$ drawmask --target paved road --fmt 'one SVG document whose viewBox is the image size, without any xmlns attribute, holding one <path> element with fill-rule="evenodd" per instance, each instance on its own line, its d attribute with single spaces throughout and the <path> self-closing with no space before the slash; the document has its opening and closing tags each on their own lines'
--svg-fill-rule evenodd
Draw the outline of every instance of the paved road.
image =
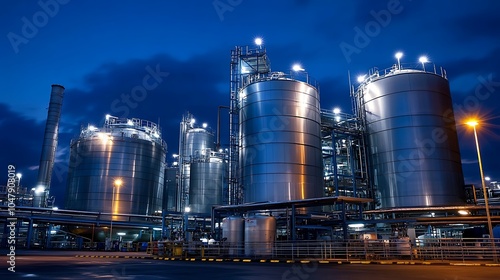
<svg viewBox="0 0 500 280">
<path fill-rule="evenodd" d="M 90 279 L 94 278 L 111 279 L 206 279 L 210 280 L 227 279 L 254 279 L 263 280 L 272 279 L 301 280 L 330 279 L 340 280 L 367 279 L 373 280 L 392 279 L 415 280 L 476 280 L 499 279 L 500 267 L 471 266 L 463 267 L 439 265 L 363 265 L 354 264 L 338 265 L 298 264 L 248 263 L 214 263 L 179 261 L 169 261 L 146 259 L 102 258 L 77 258 L 71 255 L 63 256 L 44 256 L 26 255 L 16 257 L 16 273 L 7 271 L 7 265 L 2 261 L 0 273 L 0 279 Z"/>
</svg>

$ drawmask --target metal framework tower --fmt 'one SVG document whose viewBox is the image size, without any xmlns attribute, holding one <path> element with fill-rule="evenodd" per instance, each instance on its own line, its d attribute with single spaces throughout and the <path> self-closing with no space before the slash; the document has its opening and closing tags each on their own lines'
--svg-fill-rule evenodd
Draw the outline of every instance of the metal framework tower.
<svg viewBox="0 0 500 280">
<path fill-rule="evenodd" d="M 270 72 L 270 63 L 266 53 L 266 49 L 259 45 L 255 48 L 237 46 L 231 51 L 230 72 L 230 140 L 229 163 L 228 205 L 241 204 L 243 201 L 243 189 L 239 182 L 239 152 L 240 148 L 239 115 L 240 106 L 239 101 L 239 92 L 242 86 L 242 82 L 245 77 L 252 76 L 258 76 L 262 74 L 266 74 Z"/>
</svg>

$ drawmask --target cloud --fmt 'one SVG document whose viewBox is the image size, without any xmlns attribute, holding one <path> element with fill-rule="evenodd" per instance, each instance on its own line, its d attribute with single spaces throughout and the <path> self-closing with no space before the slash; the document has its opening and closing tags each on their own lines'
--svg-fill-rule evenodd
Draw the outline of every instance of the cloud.
<svg viewBox="0 0 500 280">
<path fill-rule="evenodd" d="M 0 184 L 5 184 L 7 181 L 7 166 L 11 164 L 16 166 L 16 171 L 23 174 L 22 181 L 22 185 L 34 184 L 37 176 L 37 169 L 31 167 L 38 166 L 40 158 L 45 123 L 37 122 L 33 119 L 26 118 L 23 114 L 12 111 L 9 105 L 0 102 L 0 130 L 3 136 L 0 139 L 0 145 L 2 148 L 2 153 L 0 153 L 0 166 L 2 169 L 0 172 Z"/>
</svg>

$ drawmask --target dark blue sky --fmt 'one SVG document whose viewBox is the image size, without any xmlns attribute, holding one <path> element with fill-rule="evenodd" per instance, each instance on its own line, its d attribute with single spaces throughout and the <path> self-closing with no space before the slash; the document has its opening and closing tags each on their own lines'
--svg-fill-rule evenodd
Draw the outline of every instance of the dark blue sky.
<svg viewBox="0 0 500 280">
<path fill-rule="evenodd" d="M 500 38 L 498 34 L 500 1 L 413 1 L 409 0 L 353 1 L 251 1 L 247 0 L 171 1 L 149 1 L 3 0 L 0 5 L 0 33 L 4 35 L 0 41 L 1 75 L 0 116 L 1 146 L 0 161 L 0 182 L 6 182 L 8 164 L 15 164 L 18 171 L 23 173 L 22 184 L 33 188 L 36 180 L 51 84 L 60 84 L 66 87 L 63 107 L 57 160 L 51 192 L 56 195 L 56 204 L 62 205 L 67 169 L 69 140 L 78 135 L 81 126 L 90 123 L 101 125 L 106 114 L 142 118 L 160 123 L 170 155 L 177 152 L 179 123 L 184 112 L 189 111 L 215 128 L 218 105 L 228 105 L 230 50 L 237 45 L 251 45 L 256 36 L 263 37 L 271 62 L 272 70 L 288 72 L 294 62 L 299 62 L 320 83 L 322 108 L 327 110 L 339 105 L 344 112 L 351 112 L 348 81 L 348 70 L 353 78 L 373 67 L 386 68 L 395 64 L 394 52 L 403 51 L 402 63 L 416 64 L 420 55 L 426 54 L 432 63 L 447 69 L 458 122 L 468 115 L 480 115 L 487 123 L 479 131 L 485 174 L 500 181 L 500 171 L 497 164 L 500 135 L 500 68 Z M 458 130 L 466 182 L 479 184 L 479 176 L 473 134 L 460 124 Z M 126 103 L 121 97 L 131 93 L 151 71 L 158 73 L 156 86 L 141 97 Z"/>
</svg>

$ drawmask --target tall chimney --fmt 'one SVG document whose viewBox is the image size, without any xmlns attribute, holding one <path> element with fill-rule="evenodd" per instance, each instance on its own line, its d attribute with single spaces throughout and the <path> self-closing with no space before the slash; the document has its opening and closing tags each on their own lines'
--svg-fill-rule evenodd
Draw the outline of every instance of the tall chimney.
<svg viewBox="0 0 500 280">
<path fill-rule="evenodd" d="M 49 193 L 52 173 L 55 157 L 58 139 L 58 130 L 62 106 L 64 87 L 60 85 L 54 84 L 52 88 L 44 136 L 40 162 L 38 176 L 38 183 L 36 187 L 33 202 L 33 207 L 47 207 L 47 200 Z"/>
</svg>

